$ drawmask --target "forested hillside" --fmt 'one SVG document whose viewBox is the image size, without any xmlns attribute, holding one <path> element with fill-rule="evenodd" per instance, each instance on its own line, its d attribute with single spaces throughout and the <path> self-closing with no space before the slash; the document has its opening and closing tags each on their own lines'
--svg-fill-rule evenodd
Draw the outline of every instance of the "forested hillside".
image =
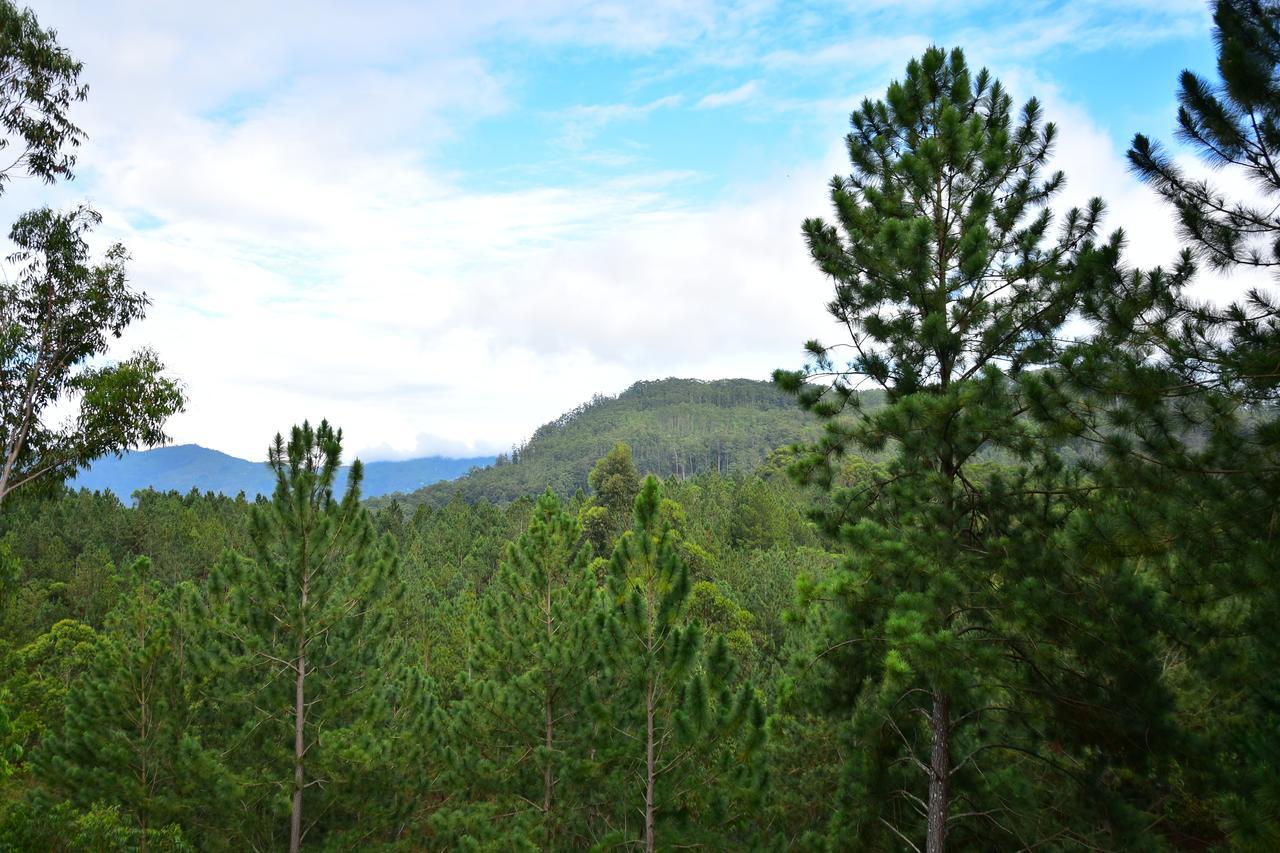
<svg viewBox="0 0 1280 853">
<path fill-rule="evenodd" d="M 478 470 L 452 482 L 436 484 L 405 495 L 387 496 L 381 503 L 394 499 L 411 506 L 422 504 L 440 506 L 457 494 L 470 503 L 482 499 L 499 503 L 534 495 L 549 487 L 563 496 L 587 487 L 587 475 L 594 461 L 619 442 L 628 444 L 640 472 L 682 478 L 706 472 L 728 473 L 753 471 L 775 448 L 817 437 L 817 425 L 796 408 L 794 401 L 768 382 L 744 379 L 705 381 L 673 378 L 636 383 L 617 397 L 599 396 L 538 429 L 526 443 L 499 457 L 492 467 Z"/>
</svg>

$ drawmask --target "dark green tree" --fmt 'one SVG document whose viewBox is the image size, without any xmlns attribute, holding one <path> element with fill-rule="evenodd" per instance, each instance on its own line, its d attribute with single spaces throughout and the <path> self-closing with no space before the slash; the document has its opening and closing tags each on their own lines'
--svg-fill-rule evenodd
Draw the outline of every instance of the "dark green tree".
<svg viewBox="0 0 1280 853">
<path fill-rule="evenodd" d="M 704 652 L 702 626 L 685 613 L 691 590 L 688 568 L 680 556 L 669 527 L 661 522 L 662 492 L 657 479 L 647 476 L 634 503 L 634 526 L 621 537 L 610 561 L 608 592 L 613 608 L 599 619 L 607 668 L 599 684 L 606 768 L 613 776 L 601 794 L 617 798 L 610 806 L 616 822 L 611 831 L 619 843 L 640 843 L 647 852 L 675 845 L 680 838 L 693 843 L 725 843 L 734 817 L 724 800 L 752 785 L 750 757 L 763 737 L 763 711 L 751 685 L 743 682 L 734 693 L 734 664 L 722 639 Z M 640 828 L 632 830 L 634 815 L 639 817 Z M 685 836 L 674 826 L 681 821 Z"/>
<path fill-rule="evenodd" d="M 451 713 L 458 787 L 469 792 L 469 821 L 459 830 L 496 840 L 507 850 L 521 846 L 552 850 L 583 843 L 578 824 L 584 790 L 582 769 L 591 747 L 585 688 L 594 674 L 597 654 L 590 622 L 597 609 L 597 585 L 590 568 L 591 550 L 576 519 L 549 490 L 537 503 L 528 530 L 511 544 L 496 581 L 486 590 L 471 628 L 473 652 L 463 700 Z"/>
<path fill-rule="evenodd" d="M 640 482 L 632 457 L 630 448 L 624 443 L 619 443 L 596 463 L 589 475 L 588 482 L 600 505 L 612 514 L 626 518 L 640 489 Z"/>
<path fill-rule="evenodd" d="M 399 593 L 396 553 L 389 537 L 377 538 L 367 510 L 359 504 L 362 467 L 358 459 L 351 467 L 344 496 L 332 492 L 341 457 L 341 432 L 324 422 L 294 427 L 287 443 L 278 434 L 268 456 L 277 483 L 271 502 L 255 506 L 250 531 L 255 559 L 226 559 L 211 581 L 209 621 L 226 644 L 227 694 L 220 715 L 234 726 L 231 739 L 246 770 L 246 787 L 255 791 L 268 825 L 261 843 L 281 844 L 284 836 L 273 826 L 279 805 L 288 803 L 289 849 L 298 851 L 304 838 L 334 842 L 340 829 L 349 843 L 367 842 L 380 832 L 398 832 L 421 790 L 411 782 L 422 769 L 422 723 L 429 712 L 422 673 L 408 664 L 405 645 L 392 633 L 392 608 Z"/>
<path fill-rule="evenodd" d="M 813 260 L 835 283 L 829 312 L 849 333 L 847 342 L 806 345 L 811 361 L 803 371 L 777 371 L 774 379 L 826 422 L 823 437 L 794 468 L 800 477 L 831 488 L 845 454 L 859 450 L 887 457 L 866 483 L 834 488 L 821 523 L 849 554 L 845 565 L 808 593 L 831 606 L 828 641 L 813 671 L 826 677 L 832 702 L 854 720 L 855 740 L 832 838 L 839 848 L 911 846 L 940 853 L 948 843 L 990 847 L 1111 832 L 1114 820 L 1064 811 L 1074 798 L 1102 788 L 1112 762 L 1139 761 L 1157 715 L 1149 642 L 1126 608 L 1144 598 L 1130 577 L 1075 565 L 1063 552 L 1059 535 L 1087 493 L 1024 414 L 1032 404 L 1026 384 L 1060 355 L 1064 324 L 1079 305 L 1111 283 L 1122 239 L 1094 243 L 1102 202 L 1067 212 L 1056 227 L 1049 205 L 1063 185 L 1063 174 L 1041 175 L 1057 134 L 1033 98 L 1015 114 L 1009 94 L 984 70 L 972 75 L 962 52 L 934 48 L 908 64 L 905 77 L 853 112 L 847 146 L 853 172 L 830 182 L 836 222 L 808 219 L 803 228 Z M 868 411 L 857 391 L 867 386 L 883 391 L 884 407 Z M 1091 604 L 1109 599 L 1116 615 Z"/>
<path fill-rule="evenodd" d="M 583 506 L 580 515 L 585 534 L 599 555 L 608 553 L 615 539 L 628 525 L 633 503 L 640 487 L 639 476 L 633 461 L 630 448 L 624 443 L 619 443 L 597 461 L 588 476 L 588 482 L 593 494 L 590 502 Z"/>
<path fill-rule="evenodd" d="M 1174 772 L 1149 780 L 1152 800 L 1164 802 L 1161 828 L 1171 839 L 1214 838 L 1224 845 L 1269 849 L 1280 843 L 1280 789 L 1271 770 L 1280 760 L 1280 690 L 1259 674 L 1280 667 L 1280 598 L 1274 581 L 1280 566 L 1274 539 L 1280 501 L 1280 425 L 1276 407 L 1280 378 L 1280 309 L 1272 286 L 1256 285 L 1236 300 L 1198 301 L 1184 291 L 1201 266 L 1227 272 L 1280 270 L 1280 174 L 1274 158 L 1280 141 L 1280 6 L 1255 0 L 1219 0 L 1212 5 L 1218 56 L 1216 80 L 1184 70 L 1178 85 L 1177 136 L 1211 167 L 1248 178 L 1255 191 L 1253 199 L 1232 199 L 1211 179 L 1195 176 L 1148 136 L 1136 134 L 1128 154 L 1133 169 L 1174 209 L 1187 250 L 1170 268 L 1133 272 L 1117 281 L 1108 299 L 1081 305 L 1099 332 L 1095 339 L 1068 352 L 1045 414 L 1099 452 L 1084 459 L 1097 483 L 1111 496 L 1078 546 L 1083 553 L 1105 550 L 1143 567 L 1177 606 L 1177 620 L 1166 633 L 1169 684 L 1179 692 L 1179 718 L 1185 741 Z"/>
</svg>

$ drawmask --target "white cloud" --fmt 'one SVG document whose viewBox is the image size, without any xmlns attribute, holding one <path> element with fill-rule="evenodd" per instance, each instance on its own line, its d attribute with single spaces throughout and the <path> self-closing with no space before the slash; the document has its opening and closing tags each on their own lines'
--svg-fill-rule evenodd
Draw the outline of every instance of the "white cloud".
<svg viewBox="0 0 1280 853">
<path fill-rule="evenodd" d="M 765 377 L 773 367 L 799 365 L 801 342 L 831 328 L 822 307 L 830 286 L 810 265 L 798 228 L 803 217 L 828 214 L 826 180 L 847 168 L 839 142 L 844 115 L 869 85 L 875 92 L 931 39 L 917 28 L 921 5 L 881 4 L 865 13 L 908 20 L 897 32 L 857 28 L 833 41 L 825 8 L 804 16 L 769 2 L 730 4 L 676 0 L 642 4 L 570 1 L 419 4 L 394 0 L 376 4 L 37 4 L 37 12 L 84 63 L 92 95 L 77 115 L 91 135 L 82 155 L 82 180 L 66 188 L 20 187 L 3 197 L 3 216 L 36 199 L 68 201 L 87 193 L 106 215 L 102 236 L 123 240 L 135 256 L 130 275 L 155 301 L 148 319 L 131 330 L 120 351 L 153 344 L 190 390 L 191 409 L 172 423 L 174 437 L 257 459 L 272 434 L 306 418 L 326 417 L 345 428 L 350 447 L 370 459 L 429 452 L 474 453 L 500 451 L 596 392 L 616 393 L 637 379 L 672 375 Z M 605 150 L 591 141 L 603 128 L 696 102 L 673 78 L 638 70 L 639 89 L 619 91 L 615 100 L 560 111 L 567 158 L 616 171 L 574 183 L 533 180 L 518 154 L 509 165 L 521 184 L 477 180 L 437 157 L 443 143 L 466 140 L 479 121 L 512 115 L 523 85 L 507 55 L 563 45 L 724 69 L 751 66 L 736 89 L 703 95 L 696 105 L 710 108 L 756 99 L 807 134 L 819 114 L 831 145 L 820 156 L 798 155 L 711 199 L 694 197 L 703 177 L 675 163 L 652 166 L 634 150 Z M 1113 222 L 1132 222 L 1133 249 L 1162 259 L 1170 249 L 1156 203 L 1125 171 L 1116 148 L 1079 107 L 1054 101 L 1047 112 L 1064 128 L 1061 155 L 1079 196 L 1100 190 L 1112 202 Z M 775 93 L 774 81 L 792 73 L 823 75 L 842 68 L 834 83 L 800 95 Z M 793 20 L 805 44 L 781 44 L 772 23 Z"/>
<path fill-rule="evenodd" d="M 642 104 L 618 103 L 575 106 L 563 112 L 564 126 L 562 141 L 570 150 L 578 150 L 591 141 L 606 126 L 619 122 L 632 121 L 645 117 L 658 110 L 678 106 L 684 98 L 677 94 L 659 97 Z"/>
<path fill-rule="evenodd" d="M 759 81 L 752 80 L 736 88 L 727 91 L 710 93 L 701 98 L 697 103 L 698 108 L 715 108 L 740 104 L 748 101 L 757 95 L 760 89 Z"/>
<path fill-rule="evenodd" d="M 1172 208 L 1130 170 L 1124 147 L 1079 104 L 1064 98 L 1056 85 L 1024 69 L 1003 75 L 1015 97 L 1024 98 L 1034 92 L 1042 103 L 1045 117 L 1058 127 L 1058 141 L 1048 171 L 1059 169 L 1066 174 L 1066 185 L 1057 208 L 1082 207 L 1093 197 L 1100 197 L 1107 206 L 1101 230 L 1104 236 L 1120 228 L 1125 234 L 1125 263 L 1132 267 L 1148 269 L 1161 266 L 1167 269 L 1176 263 L 1185 244 L 1178 235 L 1177 218 Z M 1189 291 L 1193 297 L 1222 304 L 1238 298 L 1247 288 L 1275 286 L 1268 273 L 1247 268 L 1220 274 L 1201 265 Z M 1179 150 L 1176 158 L 1187 174 L 1208 178 L 1233 198 L 1255 199 L 1257 190 L 1239 170 L 1211 171 L 1188 151 Z M 1174 108 L 1171 104 L 1169 111 L 1171 124 Z"/>
</svg>

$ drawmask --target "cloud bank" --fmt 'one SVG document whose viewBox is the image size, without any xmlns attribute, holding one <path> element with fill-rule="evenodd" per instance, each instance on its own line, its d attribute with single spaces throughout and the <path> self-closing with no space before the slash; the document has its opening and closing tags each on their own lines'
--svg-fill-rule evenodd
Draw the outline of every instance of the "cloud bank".
<svg viewBox="0 0 1280 853">
<path fill-rule="evenodd" d="M 919 2 L 854 4 L 537 2 L 453 3 L 112 4 L 110 8 L 49 0 L 33 8 L 83 63 L 91 97 L 75 114 L 89 134 L 77 182 L 53 189 L 23 185 L 2 200 L 9 219 L 26 206 L 89 199 L 106 215 L 102 238 L 125 241 L 133 256 L 131 278 L 153 298 L 152 311 L 119 348 L 153 345 L 188 388 L 191 408 L 171 424 L 174 438 L 257 459 L 274 433 L 308 417 L 342 424 L 351 449 L 369 458 L 499 452 L 596 392 L 614 393 L 642 378 L 752 376 L 801 362 L 800 343 L 832 329 L 823 309 L 829 286 L 811 267 L 798 232 L 803 217 L 827 214 L 826 181 L 844 168 L 841 139 L 848 110 L 900 73 L 904 62 L 930 42 L 970 44 L 973 56 L 1022 88 L 1052 95 L 1047 112 L 1064 128 L 1060 152 L 1074 195 L 1102 192 L 1144 263 L 1177 249 L 1164 215 L 1125 169 L 1114 130 L 1099 123 L 1080 93 L 1026 69 L 1054 51 L 1103 50 L 1142 32 L 1147 40 L 1209 38 L 1201 2 L 1140 2 L 1121 12 L 1101 2 L 1030 6 L 1017 16 L 1002 5 Z"/>
</svg>

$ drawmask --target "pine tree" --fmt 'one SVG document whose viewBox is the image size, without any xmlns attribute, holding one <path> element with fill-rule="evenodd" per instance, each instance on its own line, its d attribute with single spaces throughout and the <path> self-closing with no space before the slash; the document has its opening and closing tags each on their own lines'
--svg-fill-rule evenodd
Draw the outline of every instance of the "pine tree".
<svg viewBox="0 0 1280 853">
<path fill-rule="evenodd" d="M 88 673 L 74 683 L 66 698 L 66 720 L 61 733 L 45 742 L 38 753 L 39 775 L 72 797 L 74 805 L 86 809 L 99 802 L 117 805 L 136 827 L 138 847 L 145 851 L 150 835 L 172 833 L 174 824 L 192 825 L 198 812 L 204 825 L 215 815 L 225 819 L 230 813 L 228 802 L 217 802 L 219 761 L 201 745 L 189 714 L 183 642 L 172 595 L 158 595 L 149 576 L 150 561 L 142 557 L 133 564 L 131 594 L 111 619 Z"/>
<path fill-rule="evenodd" d="M 1139 761 L 1158 701 L 1143 621 L 1127 612 L 1111 618 L 1125 630 L 1086 631 L 1110 617 L 1097 603 L 1105 596 L 1141 611 L 1142 590 L 1124 576 L 1073 565 L 1060 544 L 1062 533 L 1087 492 L 1024 415 L 1033 402 L 1026 387 L 1038 369 L 1055 363 L 1065 322 L 1076 307 L 1111 283 L 1121 239 L 1094 243 L 1102 201 L 1068 212 L 1055 230 L 1049 205 L 1063 185 L 1063 174 L 1041 175 L 1057 134 L 1033 98 L 1014 116 L 1010 95 L 984 70 L 971 74 L 962 52 L 934 48 L 913 62 L 880 102 L 867 100 L 853 113 L 847 144 L 853 172 L 830 181 L 836 224 L 810 218 L 803 228 L 814 262 L 835 284 L 829 311 L 851 336 L 833 347 L 809 342 L 810 364 L 801 372 L 777 371 L 774 379 L 826 422 L 823 438 L 795 467 L 800 478 L 833 487 L 840 459 L 858 449 L 889 459 L 866 483 L 833 489 L 821 521 L 849 556 L 810 596 L 833 607 L 826 620 L 832 634 L 813 670 L 826 676 L 831 700 L 852 717 L 857 740 L 832 833 L 836 847 L 908 844 L 937 853 L 952 839 L 981 846 L 1034 843 L 1039 833 L 1087 838 L 1110 821 L 1063 812 L 1072 798 L 1103 787 L 1109 762 Z M 885 406 L 869 411 L 857 391 L 866 385 L 883 391 Z"/>
<path fill-rule="evenodd" d="M 1185 291 L 1201 264 L 1218 271 L 1280 272 L 1280 172 L 1274 160 L 1280 138 L 1280 5 L 1256 0 L 1218 0 L 1213 4 L 1218 80 L 1183 71 L 1178 88 L 1177 135 L 1211 167 L 1247 177 L 1260 196 L 1257 201 L 1232 199 L 1210 180 L 1194 177 L 1154 140 L 1138 133 L 1128 153 L 1132 167 L 1175 211 L 1187 249 L 1170 268 L 1133 272 L 1117 281 L 1108 300 L 1083 301 L 1084 314 L 1100 331 L 1094 340 L 1069 351 L 1042 415 L 1101 452 L 1085 463 L 1112 497 L 1079 547 L 1094 560 L 1100 547 L 1148 568 L 1179 612 L 1167 635 L 1170 683 L 1177 688 L 1186 748 L 1179 752 L 1177 773 L 1150 782 L 1152 799 L 1164 800 L 1169 836 L 1216 837 L 1236 846 L 1269 849 L 1280 843 L 1280 793 L 1273 769 L 1280 760 L 1279 690 L 1259 674 L 1280 667 L 1280 599 L 1274 579 L 1280 566 L 1274 541 L 1280 503 L 1280 310 L 1273 287 L 1255 286 L 1236 302 L 1197 301 Z"/>
<path fill-rule="evenodd" d="M 233 725 L 229 741 L 244 769 L 246 787 L 272 822 L 282 794 L 288 808 L 290 850 L 298 851 L 304 837 L 332 839 L 338 828 L 350 839 L 363 839 L 402 824 L 421 789 L 395 777 L 398 770 L 420 772 L 427 685 L 420 673 L 407 666 L 405 645 L 391 633 L 391 614 L 398 593 L 397 558 L 389 538 L 377 539 L 367 510 L 360 505 L 361 464 L 352 464 L 345 494 L 339 499 L 332 494 L 341 454 L 341 432 L 323 421 L 314 429 L 307 423 L 293 429 L 287 444 L 278 434 L 268 456 L 277 483 L 271 502 L 255 506 L 250 530 L 255 559 L 227 558 L 211 580 L 209 621 L 225 645 L 226 697 L 219 697 L 222 718 Z M 261 843 L 278 844 L 281 835 L 268 825 Z"/>
<path fill-rule="evenodd" d="M 472 625 L 473 654 L 463 700 L 452 712 L 458 787 L 467 791 L 469 802 L 453 831 L 487 837 L 506 850 L 522 845 L 549 850 L 582 844 L 578 822 L 589 731 L 584 695 L 597 656 L 589 626 L 597 605 L 597 586 L 590 568 L 591 550 L 574 518 L 550 490 L 539 499 L 527 531 L 511 544 L 497 579 L 485 592 Z"/>
<path fill-rule="evenodd" d="M 1274 159 L 1280 147 L 1280 81 L 1275 73 L 1280 64 L 1280 6 L 1272 0 L 1217 0 L 1212 4 L 1218 53 L 1218 82 L 1210 81 L 1190 70 L 1183 70 L 1179 80 L 1177 125 L 1179 137 L 1213 166 L 1243 170 L 1266 194 L 1280 193 L 1280 165 Z M 1273 206 L 1231 200 L 1208 180 L 1191 178 L 1159 145 L 1141 133 L 1135 135 L 1128 155 L 1134 170 L 1176 209 L 1184 239 L 1212 266 L 1225 270 L 1243 265 L 1280 270 L 1280 215 Z M 1275 316 L 1274 304 L 1265 299 L 1257 308 Z"/>
<path fill-rule="evenodd" d="M 607 664 L 600 682 L 602 734 L 613 742 L 604 744 L 603 764 L 615 776 L 602 792 L 616 796 L 613 836 L 618 842 L 634 844 L 636 832 L 630 829 L 633 814 L 640 814 L 639 842 L 648 853 L 673 843 L 664 828 L 669 819 L 683 819 L 694 839 L 700 830 L 715 839 L 717 826 L 730 820 L 717 796 L 750 786 L 751 756 L 763 737 L 763 711 L 749 683 L 733 692 L 734 665 L 722 640 L 704 654 L 702 626 L 685 614 L 691 588 L 688 568 L 680 556 L 669 527 L 661 522 L 662 491 L 656 479 L 647 476 L 634 503 L 634 526 L 620 538 L 611 558 L 608 591 L 613 610 L 600 616 L 600 632 Z"/>
</svg>

